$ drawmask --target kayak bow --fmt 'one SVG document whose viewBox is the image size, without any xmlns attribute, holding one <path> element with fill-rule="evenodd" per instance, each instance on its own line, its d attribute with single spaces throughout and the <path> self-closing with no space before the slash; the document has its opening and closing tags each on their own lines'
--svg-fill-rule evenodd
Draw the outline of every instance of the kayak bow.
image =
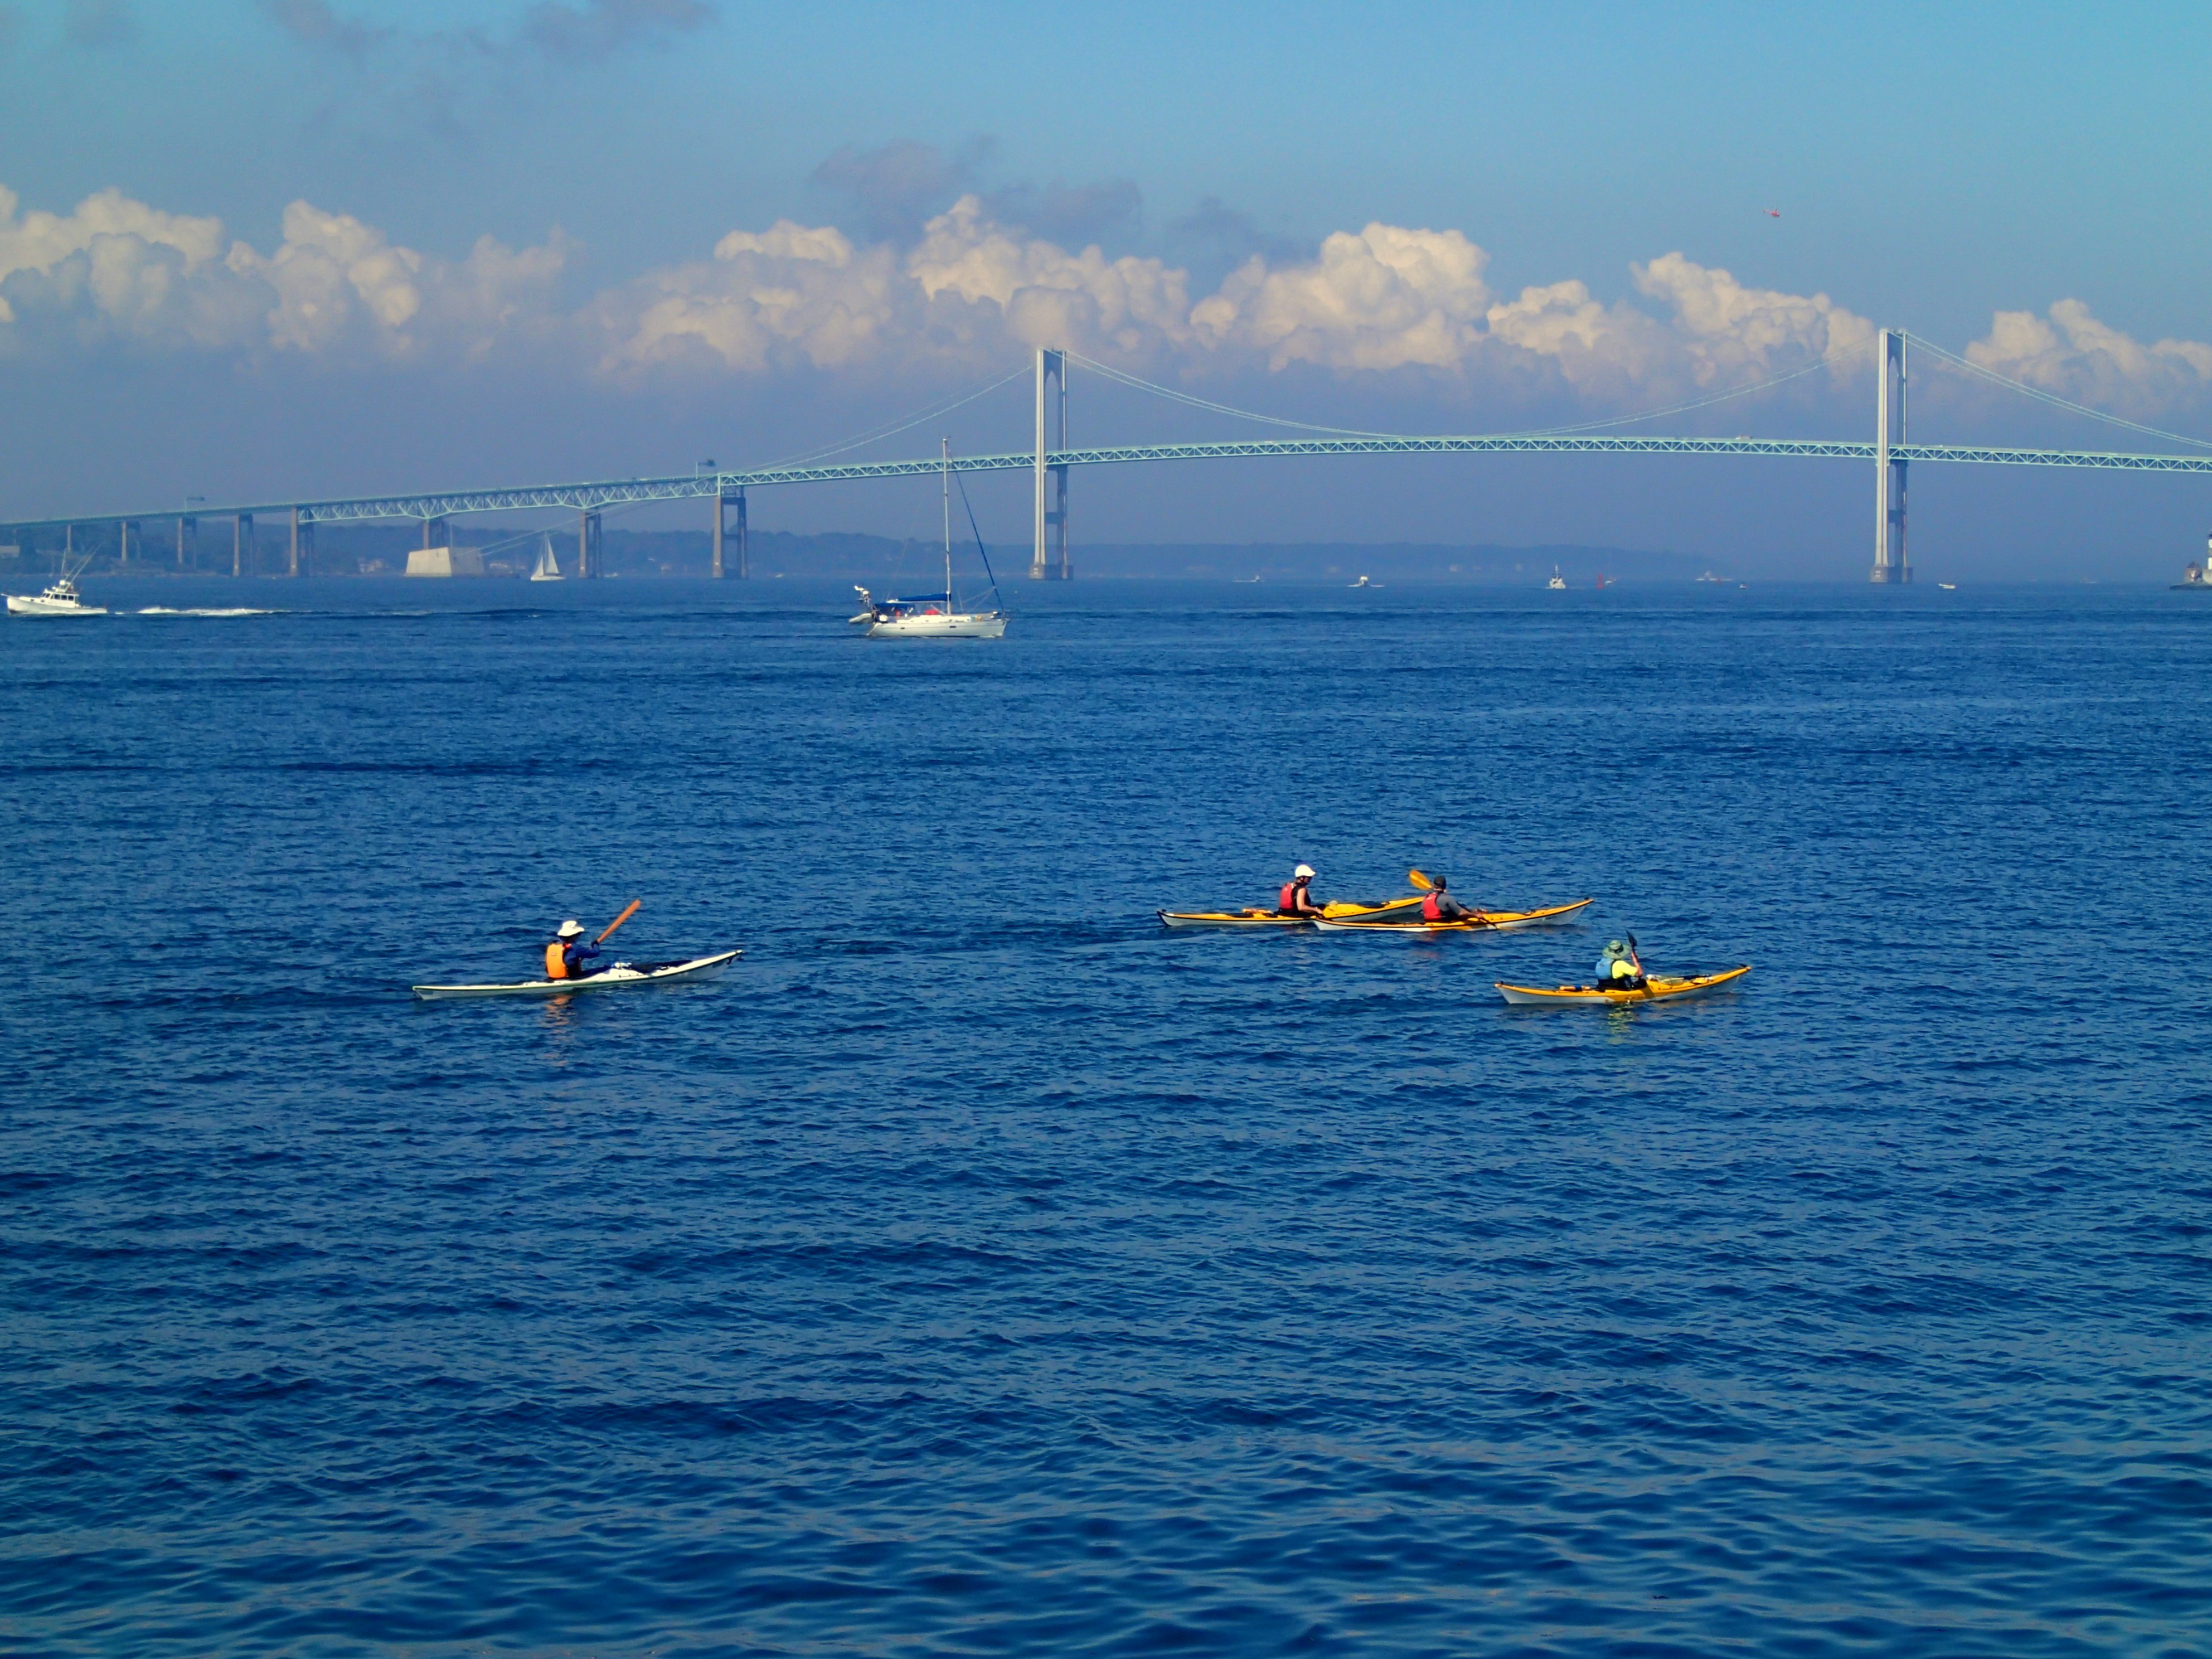
<svg viewBox="0 0 2212 1659">
<path fill-rule="evenodd" d="M 1211 926 L 1237 927 L 1298 927 L 1312 924 L 1314 916 L 1283 915 L 1272 908 L 1256 907 L 1234 911 L 1177 913 L 1162 910 L 1157 913 L 1163 922 L 1169 927 Z M 1340 901 L 1322 906 L 1322 917 L 1336 918 L 1379 915 L 1402 911 L 1423 902 L 1419 894 L 1373 904 Z"/>
<path fill-rule="evenodd" d="M 580 991 L 667 982 L 673 980 L 714 977 L 743 951 L 739 949 L 673 963 L 617 963 L 600 972 L 572 980 L 467 985 L 417 985 L 411 988 L 416 999 L 425 1000 L 504 996 L 559 996 Z"/>
<path fill-rule="evenodd" d="M 1322 920 L 1318 925 L 1326 929 L 1346 931 L 1410 933 L 1431 933 L 1454 932 L 1511 931 L 1567 921 L 1594 901 L 1586 899 L 1565 904 L 1526 911 L 1491 910 L 1468 919 L 1441 921 L 1407 921 Z"/>
<path fill-rule="evenodd" d="M 1715 974 L 1693 976 L 1650 975 L 1645 988 L 1616 991 L 1588 986 L 1560 986 L 1554 988 L 1533 988 L 1494 982 L 1508 1004 L 1524 1006 L 1565 1004 L 1600 1004 L 1620 1005 L 1683 999 L 1704 994 L 1737 979 L 1752 970 L 1749 963 Z"/>
</svg>

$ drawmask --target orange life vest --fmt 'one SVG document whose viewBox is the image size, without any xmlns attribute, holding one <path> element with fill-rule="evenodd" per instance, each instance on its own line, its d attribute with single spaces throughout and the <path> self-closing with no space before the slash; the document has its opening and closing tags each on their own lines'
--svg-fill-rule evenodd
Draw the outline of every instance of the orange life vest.
<svg viewBox="0 0 2212 1659">
<path fill-rule="evenodd" d="M 565 980 L 570 976 L 565 957 L 565 946 L 563 942 L 556 940 L 545 946 L 545 961 L 547 977 L 554 981 Z"/>
</svg>

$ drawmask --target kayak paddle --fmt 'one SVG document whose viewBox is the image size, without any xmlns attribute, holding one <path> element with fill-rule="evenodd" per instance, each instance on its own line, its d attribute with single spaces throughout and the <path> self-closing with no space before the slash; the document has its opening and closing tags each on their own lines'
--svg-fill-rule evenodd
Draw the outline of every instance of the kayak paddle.
<svg viewBox="0 0 2212 1659">
<path fill-rule="evenodd" d="M 635 900 L 592 941 L 595 945 L 603 942 L 628 921 L 641 906 L 641 900 Z"/>
<path fill-rule="evenodd" d="M 1407 880 L 1415 889 L 1424 891 L 1432 890 L 1434 884 L 1431 878 L 1417 868 L 1409 871 Z"/>
</svg>

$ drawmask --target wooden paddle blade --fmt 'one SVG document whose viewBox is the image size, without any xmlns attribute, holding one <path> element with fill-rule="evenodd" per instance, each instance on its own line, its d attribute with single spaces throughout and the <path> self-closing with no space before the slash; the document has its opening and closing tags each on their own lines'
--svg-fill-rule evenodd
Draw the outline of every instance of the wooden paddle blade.
<svg viewBox="0 0 2212 1659">
<path fill-rule="evenodd" d="M 593 941 L 594 945 L 600 944 L 634 915 L 641 906 L 641 899 L 633 901 Z"/>
<path fill-rule="evenodd" d="M 1417 868 L 1409 871 L 1407 878 L 1411 885 L 1418 890 L 1425 891 L 1432 890 L 1434 884 L 1431 878 Z"/>
</svg>

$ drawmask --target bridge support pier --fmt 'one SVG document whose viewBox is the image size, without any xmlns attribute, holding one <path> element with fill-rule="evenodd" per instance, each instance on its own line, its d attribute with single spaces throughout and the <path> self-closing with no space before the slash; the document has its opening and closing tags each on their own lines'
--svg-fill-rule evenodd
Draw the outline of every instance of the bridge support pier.
<svg viewBox="0 0 2212 1659">
<path fill-rule="evenodd" d="M 239 577 L 251 573 L 257 561 L 256 536 L 253 516 L 250 514 L 238 514 L 234 519 L 234 546 L 233 576 Z"/>
<path fill-rule="evenodd" d="M 197 563 L 198 541 L 198 520 L 187 515 L 179 517 L 177 521 L 177 568 L 180 572 Z"/>
<path fill-rule="evenodd" d="M 295 578 L 312 572 L 314 536 L 314 520 L 304 518 L 299 507 L 292 508 L 288 574 Z"/>
<path fill-rule="evenodd" d="M 600 513 L 587 510 L 580 516 L 578 565 L 580 579 L 597 579 L 602 576 L 602 524 Z"/>
<path fill-rule="evenodd" d="M 1031 580 L 1072 580 L 1068 550 L 1068 468 L 1065 464 L 1048 465 L 1047 422 L 1049 384 L 1056 393 L 1059 447 L 1067 448 L 1065 354 L 1039 348 L 1036 355 L 1035 494 L 1033 560 L 1029 574 Z M 1056 568 L 1048 557 L 1048 537 L 1056 527 L 1058 558 Z"/>
<path fill-rule="evenodd" d="M 135 538 L 139 539 L 143 549 L 143 538 L 137 538 L 138 526 L 137 520 L 123 520 L 118 524 L 118 565 L 126 568 L 131 561 L 131 544 Z"/>
<path fill-rule="evenodd" d="M 714 523 L 712 576 L 718 580 L 731 573 L 726 569 L 726 543 L 728 507 L 734 505 L 736 510 L 735 537 L 735 576 L 741 580 L 749 577 L 749 544 L 747 503 L 744 490 L 741 486 L 732 496 L 717 493 Z"/>
<path fill-rule="evenodd" d="M 1905 335 L 1900 331 L 1885 329 L 1880 331 L 1877 355 L 1877 516 L 1875 557 L 1869 580 L 1875 584 L 1903 584 L 1911 581 L 1911 568 L 1906 550 L 1906 460 L 1892 458 L 1892 447 L 1906 443 L 1906 363 Z"/>
</svg>

